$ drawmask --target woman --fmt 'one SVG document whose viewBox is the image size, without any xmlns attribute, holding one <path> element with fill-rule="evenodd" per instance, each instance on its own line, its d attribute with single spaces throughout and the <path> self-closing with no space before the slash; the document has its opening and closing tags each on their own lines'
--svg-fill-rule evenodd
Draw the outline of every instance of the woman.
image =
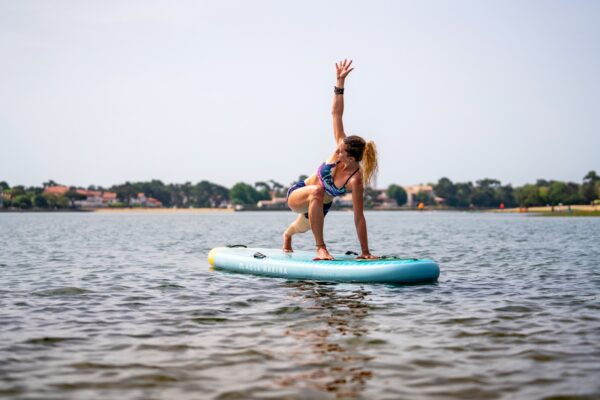
<svg viewBox="0 0 600 400">
<path fill-rule="evenodd" d="M 377 157 L 375 144 L 371 141 L 367 142 L 359 136 L 346 136 L 344 131 L 342 118 L 344 106 L 343 96 L 345 79 L 354 68 L 350 68 L 352 61 L 344 60 L 336 64 L 336 85 L 334 89 L 334 94 L 332 112 L 334 137 L 337 147 L 329 159 L 318 168 L 317 172 L 303 181 L 298 182 L 289 188 L 287 197 L 288 205 L 293 211 L 299 214 L 296 220 L 288 227 L 283 236 L 283 251 L 292 252 L 292 235 L 299 233 L 303 233 L 311 229 L 316 240 L 317 259 L 328 260 L 333 259 L 326 247 L 323 236 L 324 217 L 331 206 L 334 197 L 343 195 L 351 189 L 355 224 L 361 247 L 361 255 L 356 258 L 363 259 L 373 259 L 378 257 L 371 255 L 368 247 L 367 228 L 363 210 L 364 206 L 363 200 L 364 188 L 373 176 L 377 168 Z"/>
</svg>

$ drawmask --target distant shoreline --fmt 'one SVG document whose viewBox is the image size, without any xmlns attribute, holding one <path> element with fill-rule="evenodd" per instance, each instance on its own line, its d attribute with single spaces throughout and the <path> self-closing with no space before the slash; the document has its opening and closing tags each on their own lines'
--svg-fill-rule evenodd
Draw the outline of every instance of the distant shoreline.
<svg viewBox="0 0 600 400">
<path fill-rule="evenodd" d="M 102 208 L 88 209 L 84 208 L 72 209 L 0 209 L 0 213 L 87 213 L 116 214 L 120 213 L 127 214 L 146 214 L 150 213 L 169 214 L 214 214 L 258 211 L 259 212 L 292 212 L 288 209 L 267 209 L 253 208 L 241 210 L 235 210 L 231 208 L 148 208 L 132 207 L 130 208 Z M 396 208 L 383 208 L 367 209 L 364 211 L 376 211 L 374 212 L 387 211 L 400 212 L 415 211 L 434 212 L 439 211 L 462 212 L 505 213 L 511 214 L 518 213 L 539 216 L 564 217 L 574 216 L 600 216 L 600 206 L 586 205 L 572 205 L 569 212 L 569 206 L 550 206 L 540 207 L 496 209 L 468 209 L 454 208 L 430 206 L 426 206 L 424 210 L 419 210 L 415 208 L 400 207 Z M 331 211 L 342 211 L 351 212 L 352 208 L 344 208 L 340 209 L 334 209 Z"/>
<path fill-rule="evenodd" d="M 554 213 L 558 214 L 563 213 L 568 213 L 569 207 L 570 207 L 572 211 L 589 212 L 600 211 L 600 206 L 596 205 L 570 205 L 572 206 L 564 205 L 560 206 L 550 206 L 528 207 L 519 207 L 503 209 L 494 209 L 488 210 L 492 212 L 503 213 Z"/>
<path fill-rule="evenodd" d="M 52 209 L 0 209 L 0 213 L 108 213 L 106 214 L 115 213 L 193 213 L 224 213 L 235 212 L 231 209 L 213 208 L 142 208 L 136 207 L 134 208 L 116 208 L 76 209 L 58 209 L 54 210 Z"/>
</svg>

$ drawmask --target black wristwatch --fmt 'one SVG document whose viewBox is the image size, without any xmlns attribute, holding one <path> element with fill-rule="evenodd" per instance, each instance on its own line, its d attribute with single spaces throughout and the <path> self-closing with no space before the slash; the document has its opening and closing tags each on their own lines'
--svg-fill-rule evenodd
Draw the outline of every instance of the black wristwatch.
<svg viewBox="0 0 600 400">
<path fill-rule="evenodd" d="M 334 86 L 334 94 L 337 95 L 343 95 L 344 93 L 344 88 L 340 88 L 336 86 Z"/>
</svg>

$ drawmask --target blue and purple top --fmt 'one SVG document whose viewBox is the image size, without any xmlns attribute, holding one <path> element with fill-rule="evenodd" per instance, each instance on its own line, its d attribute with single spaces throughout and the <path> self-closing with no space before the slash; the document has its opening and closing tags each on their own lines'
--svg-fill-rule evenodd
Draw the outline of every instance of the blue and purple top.
<svg viewBox="0 0 600 400">
<path fill-rule="evenodd" d="M 327 193 L 333 197 L 337 197 L 346 194 L 346 185 L 353 176 L 358 172 L 360 168 L 353 172 L 340 189 L 335 186 L 332 174 L 332 169 L 336 167 L 339 161 L 331 164 L 324 163 L 320 166 L 317 171 L 317 175 L 326 193 Z"/>
</svg>

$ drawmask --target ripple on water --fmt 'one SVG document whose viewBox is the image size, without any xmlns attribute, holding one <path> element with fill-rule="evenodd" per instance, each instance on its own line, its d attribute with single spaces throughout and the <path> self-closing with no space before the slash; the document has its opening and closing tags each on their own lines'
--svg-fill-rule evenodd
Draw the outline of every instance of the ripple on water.
<svg viewBox="0 0 600 400">
<path fill-rule="evenodd" d="M 30 293 L 35 296 L 48 297 L 53 297 L 74 296 L 79 296 L 84 294 L 91 293 L 91 291 L 77 287 L 61 287 L 57 288 L 40 290 Z"/>
<path fill-rule="evenodd" d="M 80 341 L 85 340 L 84 338 L 74 337 L 53 337 L 44 336 L 44 337 L 32 338 L 23 342 L 29 344 L 35 344 L 46 345 L 50 346 L 58 344 L 65 342 L 74 341 Z"/>
</svg>

